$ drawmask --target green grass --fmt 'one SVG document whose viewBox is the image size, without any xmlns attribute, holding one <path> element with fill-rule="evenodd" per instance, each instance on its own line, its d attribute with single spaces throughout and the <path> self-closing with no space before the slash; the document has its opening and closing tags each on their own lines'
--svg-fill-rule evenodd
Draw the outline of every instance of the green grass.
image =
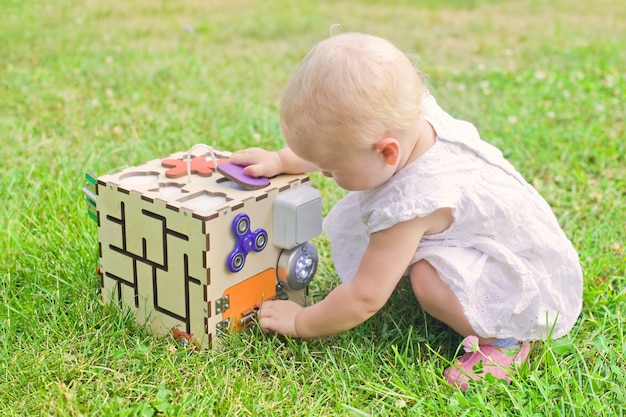
<svg viewBox="0 0 626 417">
<path fill-rule="evenodd" d="M 368 2 L 146 0 L 125 2 L 62 0 L 32 1 L 0 0 L 0 226 L 0 415 L 181 416 L 185 415 L 278 416 L 452 415 L 578 416 L 623 415 L 626 401 L 625 272 L 626 108 L 626 10 L 620 0 L 596 0 L 591 8 L 584 0 Z M 85 171 L 103 174 L 183 150 L 200 141 L 231 150 L 247 146 L 280 147 L 277 100 L 289 75 L 313 43 L 327 36 L 333 23 L 387 37 L 403 49 L 420 55 L 420 64 L 441 104 L 457 117 L 474 121 L 486 139 L 496 144 L 549 201 L 565 231 L 579 251 L 585 277 L 583 314 L 570 334 L 563 339 L 534 344 L 531 359 L 510 385 L 488 380 L 463 393 L 448 388 L 440 374 L 458 354 L 459 337 L 421 311 L 407 286 L 402 284 L 385 308 L 368 322 L 339 336 L 297 342 L 253 332 L 226 337 L 223 350 L 191 353 L 166 338 L 153 337 L 127 314 L 100 302 L 96 226 L 87 216 L 81 192 Z M 312 298 L 320 299 L 338 282 L 326 256 L 311 289 Z M 343 194 L 331 182 L 315 175 L 327 210 Z M 323 255 L 329 252 L 324 237 L 316 241 Z"/>
</svg>

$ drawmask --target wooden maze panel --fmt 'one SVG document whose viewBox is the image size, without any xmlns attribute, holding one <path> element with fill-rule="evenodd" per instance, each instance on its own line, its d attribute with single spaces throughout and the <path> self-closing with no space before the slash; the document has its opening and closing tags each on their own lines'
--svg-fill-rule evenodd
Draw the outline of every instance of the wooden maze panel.
<svg viewBox="0 0 626 417">
<path fill-rule="evenodd" d="M 191 332 L 193 326 L 196 331 L 204 329 L 204 317 L 207 313 L 206 302 L 206 274 L 201 274 L 197 277 L 190 275 L 189 259 L 201 259 L 201 256 L 189 256 L 189 249 L 202 254 L 203 247 L 189 247 L 189 235 L 173 229 L 167 217 L 150 210 L 154 205 L 139 198 L 137 194 L 110 187 L 103 190 L 100 200 L 113 200 L 118 204 L 109 204 L 101 210 L 101 232 L 103 285 L 106 298 L 115 300 L 123 306 L 133 308 L 140 324 L 150 323 L 156 333 L 165 333 L 172 327 L 182 326 L 186 332 Z M 197 325 L 191 326 L 191 293 L 196 299 L 193 303 L 200 312 L 194 311 Z M 108 210 L 117 206 L 117 210 Z"/>
</svg>

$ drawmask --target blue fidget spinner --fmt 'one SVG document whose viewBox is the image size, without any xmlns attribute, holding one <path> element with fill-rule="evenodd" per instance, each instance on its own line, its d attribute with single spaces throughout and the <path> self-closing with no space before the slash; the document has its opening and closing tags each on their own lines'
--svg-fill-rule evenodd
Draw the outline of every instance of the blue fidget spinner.
<svg viewBox="0 0 626 417">
<path fill-rule="evenodd" d="M 235 273 L 241 270 L 244 266 L 247 254 L 251 251 L 260 252 L 266 247 L 268 240 L 268 234 L 264 229 L 260 228 L 251 232 L 250 223 L 250 219 L 248 215 L 244 214 L 239 214 L 233 220 L 231 228 L 233 234 L 236 240 L 235 247 L 228 256 L 227 261 L 227 266 L 230 271 Z"/>
</svg>

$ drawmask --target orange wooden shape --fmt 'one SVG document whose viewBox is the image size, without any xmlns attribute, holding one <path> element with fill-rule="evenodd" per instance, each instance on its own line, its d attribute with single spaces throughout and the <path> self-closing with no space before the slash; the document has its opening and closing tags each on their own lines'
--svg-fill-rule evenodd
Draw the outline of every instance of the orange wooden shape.
<svg viewBox="0 0 626 417">
<path fill-rule="evenodd" d="M 162 160 L 162 166 L 170 169 L 165 172 L 166 178 L 180 178 L 187 175 L 187 159 L 171 159 L 169 158 Z M 210 176 L 215 168 L 214 160 L 208 159 L 204 156 L 198 156 L 192 158 L 190 161 L 190 172 L 204 177 Z M 218 164 L 228 161 L 227 157 L 217 160 Z"/>
<path fill-rule="evenodd" d="M 222 313 L 223 320 L 231 319 L 231 329 L 238 331 L 244 328 L 246 324 L 239 323 L 243 315 L 256 307 L 256 304 L 264 300 L 270 300 L 276 296 L 276 272 L 274 268 L 270 268 L 239 283 L 229 288 L 224 292 L 224 296 L 229 296 L 230 307 Z"/>
</svg>

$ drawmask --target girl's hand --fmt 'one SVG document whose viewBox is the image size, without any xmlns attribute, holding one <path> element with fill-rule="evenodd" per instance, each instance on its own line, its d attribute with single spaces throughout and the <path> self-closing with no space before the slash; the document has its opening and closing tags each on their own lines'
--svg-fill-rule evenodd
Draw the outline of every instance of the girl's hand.
<svg viewBox="0 0 626 417">
<path fill-rule="evenodd" d="M 281 159 L 277 152 L 273 152 L 258 148 L 249 148 L 233 153 L 229 161 L 234 164 L 245 166 L 244 170 L 244 174 L 253 177 L 272 177 L 277 175 L 283 173 L 283 168 Z"/>
<path fill-rule="evenodd" d="M 285 300 L 277 300 L 273 301 L 265 301 L 259 305 L 260 309 L 258 314 L 259 320 L 259 324 L 262 330 L 266 332 L 274 332 L 296 338 L 298 338 L 295 321 L 298 313 L 303 310 L 303 307 L 293 301 Z"/>
</svg>

